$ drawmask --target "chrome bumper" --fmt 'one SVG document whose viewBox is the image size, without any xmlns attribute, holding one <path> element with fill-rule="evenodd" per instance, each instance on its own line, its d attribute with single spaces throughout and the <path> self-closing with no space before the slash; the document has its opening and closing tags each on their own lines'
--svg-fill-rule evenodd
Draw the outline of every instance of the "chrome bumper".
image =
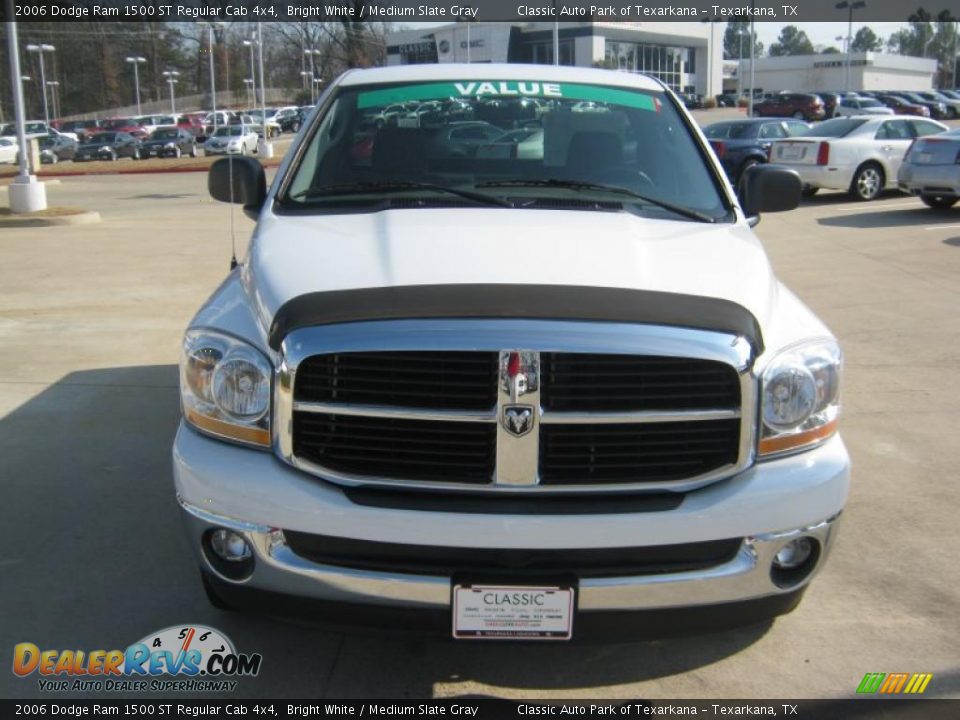
<svg viewBox="0 0 960 720">
<path fill-rule="evenodd" d="M 282 531 L 210 513 L 187 503 L 179 498 L 193 551 L 204 570 L 229 583 L 287 595 L 331 601 L 427 609 L 450 608 L 451 581 L 449 577 L 386 573 L 317 564 L 294 554 L 285 541 Z M 584 578 L 579 583 L 578 609 L 586 611 L 663 609 L 731 603 L 793 592 L 806 585 L 824 563 L 830 551 L 839 518 L 838 514 L 816 525 L 747 537 L 733 561 L 704 570 L 641 576 L 605 578 Z M 201 539 L 207 530 L 219 527 L 228 528 L 244 535 L 253 549 L 256 567 L 250 577 L 240 583 L 223 577 L 212 567 L 201 550 Z M 822 546 L 817 566 L 801 583 L 785 589 L 774 584 L 769 573 L 773 558 L 785 543 L 801 534 L 816 538 Z"/>
</svg>

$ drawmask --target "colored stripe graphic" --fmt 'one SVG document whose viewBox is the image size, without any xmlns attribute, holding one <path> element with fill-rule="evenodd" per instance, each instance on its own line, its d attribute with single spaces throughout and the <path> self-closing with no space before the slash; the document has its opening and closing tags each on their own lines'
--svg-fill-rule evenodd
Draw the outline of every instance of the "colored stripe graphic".
<svg viewBox="0 0 960 720">
<path fill-rule="evenodd" d="M 885 677 L 885 673 L 866 673 L 856 691 L 858 693 L 876 693 Z"/>
<path fill-rule="evenodd" d="M 855 693 L 862 694 L 871 694 L 875 693 L 890 694 L 921 694 L 925 691 L 933 676 L 932 673 L 902 673 L 866 673 L 857 688 Z"/>
</svg>

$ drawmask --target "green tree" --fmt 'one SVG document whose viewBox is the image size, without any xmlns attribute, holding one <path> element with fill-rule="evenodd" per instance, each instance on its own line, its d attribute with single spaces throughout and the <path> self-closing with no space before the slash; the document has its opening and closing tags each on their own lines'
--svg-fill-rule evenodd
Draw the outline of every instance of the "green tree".
<svg viewBox="0 0 960 720">
<path fill-rule="evenodd" d="M 839 54 L 842 52 L 834 46 L 830 46 L 821 50 L 820 54 L 825 55 Z"/>
<path fill-rule="evenodd" d="M 789 25 L 784 27 L 781 31 L 777 41 L 771 45 L 769 52 L 770 56 L 782 56 L 809 55 L 816 54 L 813 45 L 806 33 L 793 25 Z"/>
<path fill-rule="evenodd" d="M 851 46 L 852 52 L 876 52 L 881 50 L 884 44 L 883 39 L 879 37 L 873 32 L 871 28 L 864 26 L 859 29 L 853 39 Z"/>
<path fill-rule="evenodd" d="M 736 21 L 732 20 L 727 23 L 723 38 L 725 59 L 737 59 L 742 47 L 743 57 L 750 58 L 750 21 Z M 758 41 L 754 31 L 753 36 L 755 56 L 760 57 L 763 52 L 763 43 Z"/>
</svg>

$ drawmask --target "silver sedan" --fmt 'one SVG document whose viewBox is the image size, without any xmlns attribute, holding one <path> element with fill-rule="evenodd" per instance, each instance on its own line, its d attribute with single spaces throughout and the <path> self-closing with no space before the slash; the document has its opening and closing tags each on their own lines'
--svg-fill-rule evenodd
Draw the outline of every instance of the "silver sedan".
<svg viewBox="0 0 960 720">
<path fill-rule="evenodd" d="M 960 198 L 960 127 L 940 134 L 917 138 L 906 155 L 898 173 L 898 188 L 911 194 L 918 195 L 925 204 L 934 209 L 946 209 L 952 207 Z"/>
</svg>

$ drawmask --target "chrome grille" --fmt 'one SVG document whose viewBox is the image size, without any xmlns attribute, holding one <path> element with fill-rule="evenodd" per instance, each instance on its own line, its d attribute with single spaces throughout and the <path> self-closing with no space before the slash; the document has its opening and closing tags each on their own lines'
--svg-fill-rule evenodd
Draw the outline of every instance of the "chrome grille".
<svg viewBox="0 0 960 720">
<path fill-rule="evenodd" d="M 382 485 L 457 490 L 587 492 L 608 489 L 687 490 L 733 474 L 753 462 L 756 384 L 749 343 L 735 336 L 698 330 L 635 325 L 523 320 L 464 320 L 383 321 L 297 329 L 284 341 L 275 399 L 275 443 L 278 453 L 291 464 L 335 482 L 351 485 Z"/>
</svg>

